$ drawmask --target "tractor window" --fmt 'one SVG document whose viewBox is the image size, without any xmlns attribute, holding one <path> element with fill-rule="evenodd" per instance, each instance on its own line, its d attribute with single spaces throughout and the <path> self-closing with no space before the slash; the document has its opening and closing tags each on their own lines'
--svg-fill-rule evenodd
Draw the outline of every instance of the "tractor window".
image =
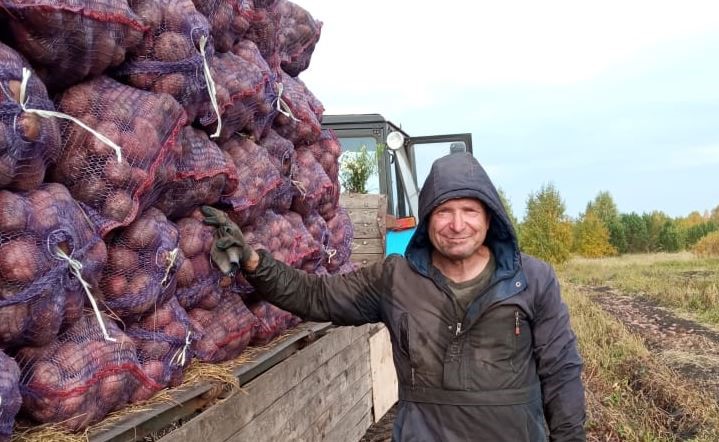
<svg viewBox="0 0 719 442">
<path fill-rule="evenodd" d="M 459 151 L 463 151 L 464 145 L 459 146 L 457 142 L 439 142 L 437 143 L 413 144 L 411 153 L 415 171 L 416 182 L 419 190 L 423 186 L 424 182 L 430 171 L 433 162 L 440 157 Z"/>
<path fill-rule="evenodd" d="M 367 151 L 373 156 L 377 148 L 377 140 L 372 137 L 340 137 L 339 140 L 342 147 L 343 154 L 351 155 L 355 152 L 359 152 L 362 145 L 366 146 Z M 368 193 L 375 194 L 380 193 L 380 185 L 379 174 L 375 173 L 369 177 L 366 186 Z M 342 187 L 342 193 L 346 190 Z"/>
</svg>

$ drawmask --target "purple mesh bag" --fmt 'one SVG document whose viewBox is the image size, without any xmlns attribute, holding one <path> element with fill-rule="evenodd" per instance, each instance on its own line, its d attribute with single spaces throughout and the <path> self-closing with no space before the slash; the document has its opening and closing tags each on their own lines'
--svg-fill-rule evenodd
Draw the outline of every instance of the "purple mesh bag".
<svg viewBox="0 0 719 442">
<path fill-rule="evenodd" d="M 60 330 L 63 323 L 73 323 L 82 314 L 86 293 L 83 283 L 87 284 L 90 292 L 97 295 L 97 282 L 107 258 L 105 245 L 79 206 L 61 184 L 43 184 L 39 189 L 28 193 L 14 193 L 0 189 L 0 348 L 23 345 L 42 345 L 51 341 Z"/>
<path fill-rule="evenodd" d="M 316 159 L 321 165 L 332 182 L 338 182 L 339 178 L 339 158 L 342 153 L 342 148 L 340 142 L 335 133 L 332 129 L 323 129 L 317 143 L 314 144 L 309 147 Z"/>
<path fill-rule="evenodd" d="M 268 250 L 274 258 L 291 266 L 299 268 L 307 261 L 316 260 L 319 248 L 319 244 L 313 239 L 302 223 L 301 217 L 295 213 L 299 217 L 299 221 L 291 216 L 292 212 L 281 215 L 271 210 L 268 210 L 248 224 L 242 228 L 247 243 L 255 248 Z"/>
<path fill-rule="evenodd" d="M 27 191 L 35 189 L 42 183 L 47 165 L 55 160 L 60 150 L 60 134 L 56 120 L 52 118 L 42 118 L 28 110 L 40 110 L 55 111 L 54 105 L 48 97 L 47 91 L 44 85 L 36 75 L 30 75 L 24 90 L 24 108 L 20 104 L 22 100 L 23 68 L 29 68 L 27 61 L 12 49 L 0 43 L 0 189 L 6 188 L 13 190 Z"/>
<path fill-rule="evenodd" d="M 282 178 L 272 162 L 266 149 L 246 137 L 235 137 L 220 146 L 229 154 L 237 168 L 238 174 L 238 184 L 236 189 L 232 194 L 224 196 L 219 201 L 231 207 L 230 216 L 238 225 L 243 226 L 250 222 L 254 218 L 261 215 L 266 209 L 272 206 L 274 198 L 274 192 L 282 183 Z"/>
<path fill-rule="evenodd" d="M 274 73 L 278 73 L 281 62 L 278 43 L 280 31 L 280 22 L 281 18 L 276 9 L 277 2 L 262 2 L 255 0 L 248 16 L 249 27 L 243 37 L 255 43 L 260 53 Z"/>
<path fill-rule="evenodd" d="M 19 388 L 20 371 L 14 359 L 0 351 L 0 441 L 5 442 L 10 441 L 14 425 L 15 417 L 20 409 L 22 403 L 22 399 Z"/>
<path fill-rule="evenodd" d="M 96 317 L 90 314 L 81 318 L 55 341 L 41 348 L 27 347 L 20 350 L 16 358 L 22 372 L 21 391 L 23 398 L 23 411 L 40 423 L 55 423 L 71 431 L 78 431 L 103 419 L 109 412 L 123 407 L 140 384 L 159 389 L 141 370 L 133 341 L 119 329 L 113 321 L 103 315 L 103 322 L 109 335 L 114 340 L 106 340 Z"/>
<path fill-rule="evenodd" d="M 290 222 L 295 238 L 295 244 L 294 253 L 296 258 L 292 261 L 295 266 L 307 272 L 311 273 L 315 271 L 317 267 L 323 264 L 323 259 L 325 253 L 321 243 L 314 238 L 305 225 L 302 216 L 295 212 L 290 211 L 281 215 Z"/>
<path fill-rule="evenodd" d="M 314 19 L 307 11 L 298 5 L 288 0 L 279 0 L 274 7 L 280 18 L 277 47 L 281 68 L 291 76 L 295 77 L 308 68 L 315 46 L 319 40 L 322 26 L 322 22 Z"/>
<path fill-rule="evenodd" d="M 129 49 L 124 64 L 113 71 L 113 76 L 123 82 L 137 88 L 157 93 L 168 93 L 182 105 L 187 113 L 189 121 L 200 120 L 205 126 L 217 120 L 217 116 L 211 107 L 208 83 L 204 69 L 205 61 L 214 54 L 214 47 L 210 39 L 210 26 L 206 18 L 196 10 L 191 0 L 129 0 L 129 5 L 149 28 L 142 41 L 137 47 Z"/>
<path fill-rule="evenodd" d="M 278 100 L 278 85 L 276 80 L 277 76 L 265 60 L 254 42 L 244 39 L 239 41 L 231 48 L 233 53 L 247 62 L 255 66 L 262 72 L 266 79 L 264 93 L 255 96 L 254 111 L 254 121 L 251 133 L 257 139 L 264 137 L 272 125 L 272 123 L 278 111 L 279 104 Z"/>
<path fill-rule="evenodd" d="M 182 154 L 176 158 L 176 163 L 170 163 L 166 165 L 169 182 L 163 186 L 154 205 L 171 219 L 187 216 L 197 207 L 204 205 L 211 205 L 217 203 L 222 195 L 234 192 L 237 186 L 237 168 L 227 152 L 223 152 L 203 131 L 187 126 L 180 133 L 178 141 L 182 148 Z"/>
<path fill-rule="evenodd" d="M 107 68 L 121 64 L 125 58 L 126 50 L 140 43 L 143 34 L 147 29 L 140 18 L 133 13 L 125 0 L 0 0 L 0 12 L 7 16 L 7 24 L 14 46 L 29 59 L 49 89 L 56 91 L 63 89 L 86 78 L 102 74 Z"/>
<path fill-rule="evenodd" d="M 245 349 L 256 332 L 257 324 L 256 318 L 248 309 L 238 294 L 227 291 L 222 296 L 221 300 L 217 307 L 211 310 L 196 308 L 189 311 L 193 332 L 199 338 L 192 345 L 193 352 L 198 359 L 204 362 L 220 362 L 232 359 L 240 355 Z"/>
<path fill-rule="evenodd" d="M 60 100 L 59 110 L 75 117 L 112 141 L 119 150 L 102 141 L 73 122 L 63 123 L 62 138 L 65 150 L 51 173 L 52 179 L 67 186 L 74 198 L 82 202 L 90 208 L 90 214 L 103 236 L 116 227 L 129 225 L 142 209 L 152 204 L 157 195 L 153 190 L 156 184 L 167 178 L 158 173 L 160 166 L 174 161 L 173 156 L 179 154 L 180 145 L 176 143 L 179 132 L 186 122 L 185 112 L 173 98 L 166 94 L 153 94 L 121 84 L 107 77 L 100 77 L 73 87 L 64 92 Z"/>
<path fill-rule="evenodd" d="M 282 92 L 279 99 L 287 110 L 283 113 L 278 113 L 273 122 L 273 127 L 279 135 L 291 141 L 296 147 L 314 144 L 319 139 L 321 132 L 321 121 L 324 111 L 324 107 L 299 79 L 282 72 L 280 78 L 282 85 Z"/>
<path fill-rule="evenodd" d="M 302 321 L 301 319 L 265 301 L 259 301 L 249 306 L 250 311 L 257 319 L 258 327 L 249 345 L 256 346 L 261 346 L 267 344 L 287 330 L 293 328 Z"/>
<path fill-rule="evenodd" d="M 270 159 L 283 176 L 291 176 L 293 164 L 296 162 L 296 155 L 293 143 L 292 142 L 278 135 L 276 131 L 270 129 L 265 136 L 261 140 L 259 144 L 264 147 L 270 155 Z"/>
<path fill-rule="evenodd" d="M 252 0 L 192 0 L 198 11 L 208 18 L 210 25 L 215 47 L 220 52 L 229 52 L 236 41 L 243 37 L 249 28 L 252 12 Z"/>
<path fill-rule="evenodd" d="M 320 246 L 320 250 L 325 260 L 327 256 L 327 251 L 329 247 L 330 233 L 328 225 L 324 218 L 314 211 L 302 217 L 304 224 L 308 231 Z M 324 265 L 324 261 L 323 259 L 322 265 Z"/>
<path fill-rule="evenodd" d="M 266 72 L 256 65 L 232 53 L 218 53 L 210 59 L 211 72 L 216 86 L 216 93 L 222 126 L 219 135 L 219 140 L 224 141 L 229 139 L 237 132 L 242 132 L 252 135 L 256 140 L 260 138 L 267 125 L 264 116 L 272 112 L 272 97 L 268 88 L 269 80 Z M 217 124 L 213 123 L 206 128 L 214 134 L 217 130 Z"/>
<path fill-rule="evenodd" d="M 326 266 L 330 273 L 336 273 L 339 268 L 344 264 L 349 261 L 354 232 L 352 222 L 347 211 L 343 208 L 339 208 L 335 216 L 328 221 L 328 227 L 330 231 L 330 236 L 327 262 Z"/>
<path fill-rule="evenodd" d="M 185 259 L 177 271 L 177 283 L 176 296 L 181 306 L 187 310 L 198 307 L 208 310 L 214 309 L 219 303 L 222 289 L 220 285 L 222 278 L 221 272 L 213 266 L 210 260 L 210 250 L 212 246 L 214 227 L 203 224 L 204 217 L 198 208 L 188 217 L 180 219 L 177 223 L 180 238 L 179 245 Z"/>
<path fill-rule="evenodd" d="M 299 192 L 293 197 L 292 210 L 304 215 L 308 214 L 312 211 L 318 211 L 323 217 L 328 218 L 330 213 L 335 209 L 335 196 L 334 192 L 335 188 L 324 170 L 315 158 L 309 149 L 301 148 L 296 150 L 296 167 L 293 173 L 293 179 Z"/>
<path fill-rule="evenodd" d="M 165 302 L 174 294 L 177 281 L 176 274 L 185 258 L 180 249 L 178 231 L 174 224 L 167 220 L 164 214 L 152 206 L 144 212 L 139 218 L 127 227 L 116 230 L 107 240 L 108 258 L 100 283 L 104 298 L 105 306 L 122 319 L 136 320 Z"/>
<path fill-rule="evenodd" d="M 146 377 L 154 380 L 153 384 L 145 384 L 141 383 L 131 396 L 130 402 L 139 402 L 149 399 L 161 388 L 178 386 L 182 383 L 184 371 L 192 359 L 191 345 L 195 338 L 191 331 L 189 316 L 173 296 L 164 304 L 138 322 L 132 325 L 127 329 L 126 333 L 134 342 L 137 349 L 137 355 L 140 366 Z"/>
</svg>

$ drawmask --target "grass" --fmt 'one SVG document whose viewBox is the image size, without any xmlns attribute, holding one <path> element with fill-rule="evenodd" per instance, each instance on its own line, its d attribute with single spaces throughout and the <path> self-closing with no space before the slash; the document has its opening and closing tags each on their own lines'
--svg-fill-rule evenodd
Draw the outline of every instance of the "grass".
<svg viewBox="0 0 719 442">
<path fill-rule="evenodd" d="M 719 258 L 698 258 L 687 252 L 674 254 L 627 255 L 618 257 L 595 259 L 575 258 L 558 269 L 560 274 L 571 283 L 598 286 L 609 286 L 630 295 L 640 296 L 649 299 L 659 305 L 679 310 L 695 316 L 699 321 L 719 326 Z"/>
<path fill-rule="evenodd" d="M 588 441 L 673 441 L 677 440 L 708 441 L 719 441 L 719 407 L 715 399 L 678 377 L 675 372 L 656 359 L 639 338 L 631 333 L 619 322 L 606 313 L 576 286 L 563 281 L 563 295 L 571 313 L 572 323 L 585 364 L 584 377 L 587 394 L 588 422 Z"/>
</svg>

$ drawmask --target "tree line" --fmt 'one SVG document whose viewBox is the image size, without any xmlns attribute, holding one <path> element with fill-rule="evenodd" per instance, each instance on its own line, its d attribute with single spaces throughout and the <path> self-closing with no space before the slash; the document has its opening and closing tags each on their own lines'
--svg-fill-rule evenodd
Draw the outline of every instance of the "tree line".
<svg viewBox="0 0 719 442">
<path fill-rule="evenodd" d="M 691 250 L 701 255 L 719 255 L 719 205 L 709 212 L 702 214 L 696 211 L 685 217 L 673 218 L 658 210 L 648 213 L 619 213 L 610 192 L 602 191 L 586 205 L 586 210 L 574 220 L 565 213 L 565 205 L 559 192 L 553 184 L 545 184 L 538 192 L 530 194 L 526 203 L 526 215 L 522 221 L 518 222 L 504 193 L 500 188 L 500 196 L 519 239 L 520 248 L 525 252 L 555 264 L 560 264 L 566 261 L 573 255 L 595 258 L 634 253 L 673 252 Z"/>
</svg>

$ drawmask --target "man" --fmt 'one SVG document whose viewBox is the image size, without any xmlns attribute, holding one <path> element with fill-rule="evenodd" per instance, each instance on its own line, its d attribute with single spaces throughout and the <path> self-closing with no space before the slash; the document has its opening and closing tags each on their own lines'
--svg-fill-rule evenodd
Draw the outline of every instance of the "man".
<svg viewBox="0 0 719 442">
<path fill-rule="evenodd" d="M 342 326 L 382 322 L 389 328 L 399 385 L 399 406 L 393 433 L 395 441 L 544 441 L 584 441 L 583 425 L 585 416 L 584 392 L 580 377 L 581 362 L 555 274 L 548 264 L 519 252 L 516 236 L 495 188 L 485 171 L 471 154 L 456 153 L 436 160 L 420 192 L 418 226 L 403 257 L 394 254 L 384 261 L 341 276 L 319 277 L 296 270 L 274 260 L 269 253 L 248 248 L 236 226 L 228 228 L 223 215 L 208 211 L 207 223 L 223 226 L 213 253 L 229 269 L 225 251 L 231 250 L 249 282 L 269 301 L 308 320 L 329 321 Z"/>
</svg>

